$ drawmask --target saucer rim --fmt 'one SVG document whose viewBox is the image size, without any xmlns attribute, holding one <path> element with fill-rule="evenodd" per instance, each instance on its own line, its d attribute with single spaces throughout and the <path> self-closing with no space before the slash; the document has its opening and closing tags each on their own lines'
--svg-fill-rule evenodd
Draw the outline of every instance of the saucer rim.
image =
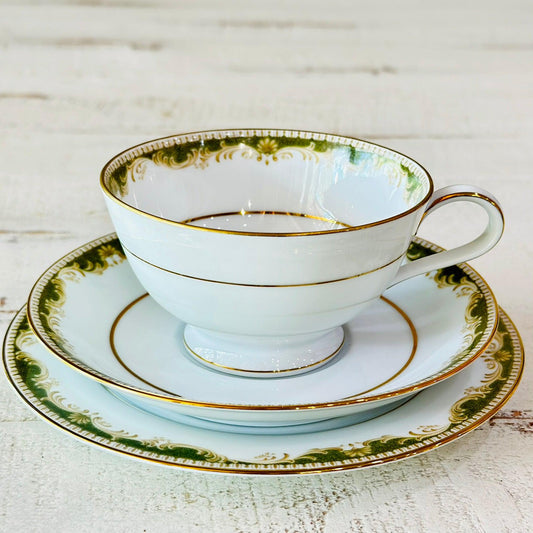
<svg viewBox="0 0 533 533">
<path fill-rule="evenodd" d="M 164 401 L 172 404 L 232 411 L 270 411 L 319 410 L 364 404 L 386 400 L 422 390 L 432 386 L 451 377 L 465 368 L 485 352 L 497 331 L 500 317 L 498 303 L 490 286 L 480 274 L 466 263 L 460 263 L 455 265 L 468 275 L 478 279 L 478 286 L 487 302 L 489 311 L 494 313 L 494 324 L 484 343 L 479 347 L 477 351 L 459 365 L 442 374 L 437 376 L 430 380 L 420 381 L 405 387 L 377 395 L 313 403 L 287 404 L 275 405 L 227 404 L 192 400 L 176 396 L 147 391 L 112 379 L 101 374 L 97 370 L 87 367 L 82 363 L 77 364 L 69 359 L 65 354 L 42 334 L 32 315 L 32 303 L 39 298 L 38 288 L 44 278 L 62 262 L 74 255 L 92 249 L 97 246 L 118 238 L 116 232 L 112 232 L 77 247 L 54 262 L 38 277 L 31 290 L 26 302 L 28 323 L 33 333 L 46 348 L 63 362 L 75 370 L 107 387 L 115 388 L 126 393 L 131 393 L 151 400 Z M 444 251 L 443 247 L 414 235 L 413 242 L 429 249 L 436 253 Z"/>
<path fill-rule="evenodd" d="M 12 352 L 16 337 L 9 336 L 18 318 L 22 322 L 26 316 L 25 305 L 15 315 L 8 327 L 3 344 L 3 355 L 2 359 L 4 371 L 12 387 L 23 402 L 49 424 L 79 440 L 111 452 L 115 452 L 139 461 L 145 461 L 167 467 L 221 474 L 238 474 L 248 476 L 284 476 L 292 474 L 316 474 L 331 473 L 378 466 L 424 454 L 460 438 L 474 430 L 486 422 L 505 406 L 520 385 L 525 366 L 525 353 L 523 341 L 517 327 L 507 313 L 500 308 L 498 323 L 503 325 L 515 350 L 513 350 L 513 359 L 519 357 L 519 364 L 514 363 L 502 389 L 511 381 L 510 386 L 499 399 L 498 394 L 502 394 L 501 390 L 481 411 L 488 409 L 483 415 L 476 419 L 478 412 L 467 417 L 473 422 L 467 426 L 463 420 L 457 431 L 438 440 L 438 436 L 428 436 L 430 442 L 413 450 L 405 448 L 395 455 L 383 457 L 381 453 L 374 454 L 374 458 L 364 462 L 354 459 L 353 463 L 325 466 L 329 463 L 325 461 L 323 466 L 314 468 L 258 469 L 212 467 L 174 462 L 147 455 L 138 454 L 106 444 L 96 435 L 90 436 L 90 432 L 77 427 L 77 432 L 67 426 L 64 417 L 61 423 L 31 401 L 33 399 L 47 409 L 41 399 L 37 398 L 31 390 L 32 398 L 27 397 L 28 389 L 24 380 L 21 388 L 10 372 L 8 359 L 13 359 L 14 355 L 7 352 L 9 347 Z M 457 403 L 465 400 L 468 396 L 464 396 L 446 409 L 452 409 Z M 444 434 L 449 429 L 444 429 L 438 434 Z M 498 400 L 496 404 L 489 407 L 496 398 Z M 150 415 L 158 419 L 157 415 Z M 404 405 L 397 408 L 403 409 Z M 108 441 L 114 440 L 108 437 Z"/>
</svg>

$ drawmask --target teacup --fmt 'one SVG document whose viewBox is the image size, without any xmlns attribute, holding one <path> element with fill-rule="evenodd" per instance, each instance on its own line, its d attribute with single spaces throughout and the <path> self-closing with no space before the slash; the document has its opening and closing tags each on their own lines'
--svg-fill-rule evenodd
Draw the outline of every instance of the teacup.
<svg viewBox="0 0 533 533">
<path fill-rule="evenodd" d="M 497 201 L 487 192 L 471 186 L 450 186 L 434 192 L 432 178 L 419 163 L 395 151 L 357 139 L 322 133 L 270 129 L 209 131 L 179 135 L 150 141 L 126 150 L 109 161 L 101 172 L 101 184 L 109 211 L 131 267 L 144 287 L 159 304 L 186 324 L 182 342 L 198 361 L 220 371 L 255 377 L 277 377 L 312 370 L 327 362 L 341 350 L 344 336 L 343 326 L 391 286 L 410 277 L 477 257 L 494 247 L 503 232 L 503 216 Z M 484 232 L 468 244 L 410 262 L 403 261 L 410 242 L 424 216 L 440 206 L 460 199 L 481 205 L 489 216 Z"/>
</svg>

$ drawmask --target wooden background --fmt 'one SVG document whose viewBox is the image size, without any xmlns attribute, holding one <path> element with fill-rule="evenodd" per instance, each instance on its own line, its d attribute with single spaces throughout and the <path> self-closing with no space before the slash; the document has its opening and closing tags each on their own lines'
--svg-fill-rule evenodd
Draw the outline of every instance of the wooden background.
<svg viewBox="0 0 533 533">
<path fill-rule="evenodd" d="M 430 171 L 438 187 L 464 181 L 492 191 L 503 203 L 507 223 L 504 238 L 491 253 L 471 263 L 493 287 L 500 304 L 517 324 L 527 349 L 533 347 L 533 174 L 533 4 L 532 0 L 482 1 L 288 1 L 80 0 L 51 2 L 2 0 L 0 4 L 0 329 L 2 334 L 42 270 L 73 248 L 112 230 L 98 185 L 99 170 L 112 155 L 133 144 L 164 135 L 211 128 L 248 127 L 302 128 L 351 135 L 381 143 L 411 155 Z M 347 532 L 524 532 L 533 529 L 532 376 L 527 366 L 522 385 L 507 406 L 489 423 L 460 440 L 424 456 L 375 469 L 312 477 L 255 479 L 195 473 L 129 460 L 71 439 L 37 419 L 11 391 L 5 379 L 0 380 L 0 531 L 153 532 L 171 531 L 204 532 Z M 483 225 L 477 209 L 454 205 L 427 219 L 420 235 L 448 247 L 474 235 Z"/>
</svg>

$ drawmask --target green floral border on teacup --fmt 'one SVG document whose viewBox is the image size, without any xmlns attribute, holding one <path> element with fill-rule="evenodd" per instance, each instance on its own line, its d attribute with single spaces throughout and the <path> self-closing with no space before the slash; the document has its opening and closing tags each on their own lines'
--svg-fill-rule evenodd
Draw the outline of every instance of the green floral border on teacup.
<svg viewBox="0 0 533 533">
<path fill-rule="evenodd" d="M 355 168 L 364 175 L 371 176 L 377 170 L 388 175 L 391 182 L 405 188 L 405 201 L 416 203 L 421 200 L 427 187 L 427 178 L 424 170 L 405 156 L 377 145 L 356 139 L 316 133 L 270 130 L 247 130 L 241 135 L 233 131 L 223 132 L 206 132 L 152 141 L 131 149 L 117 157 L 104 172 L 103 182 L 107 188 L 115 197 L 123 199 L 128 193 L 129 184 L 144 178 L 146 163 L 150 161 L 156 165 L 176 169 L 191 167 L 203 169 L 211 164 L 231 160 L 236 155 L 268 165 L 284 159 L 300 157 L 304 160 L 326 160 L 334 166 L 340 160 Z"/>
</svg>

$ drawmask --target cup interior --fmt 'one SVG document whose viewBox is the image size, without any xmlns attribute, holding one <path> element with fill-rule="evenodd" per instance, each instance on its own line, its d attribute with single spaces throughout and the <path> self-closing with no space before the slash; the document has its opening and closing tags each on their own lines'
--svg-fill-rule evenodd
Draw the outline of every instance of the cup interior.
<svg viewBox="0 0 533 533">
<path fill-rule="evenodd" d="M 332 231 L 362 226 L 393 218 L 413 209 L 426 200 L 432 189 L 431 178 L 421 166 L 406 156 L 374 144 L 355 139 L 324 134 L 279 130 L 230 130 L 181 135 L 149 142 L 126 151 L 110 161 L 102 172 L 102 185 L 106 193 L 123 205 L 146 214 L 177 223 L 223 231 L 253 233 L 290 233 Z"/>
</svg>

